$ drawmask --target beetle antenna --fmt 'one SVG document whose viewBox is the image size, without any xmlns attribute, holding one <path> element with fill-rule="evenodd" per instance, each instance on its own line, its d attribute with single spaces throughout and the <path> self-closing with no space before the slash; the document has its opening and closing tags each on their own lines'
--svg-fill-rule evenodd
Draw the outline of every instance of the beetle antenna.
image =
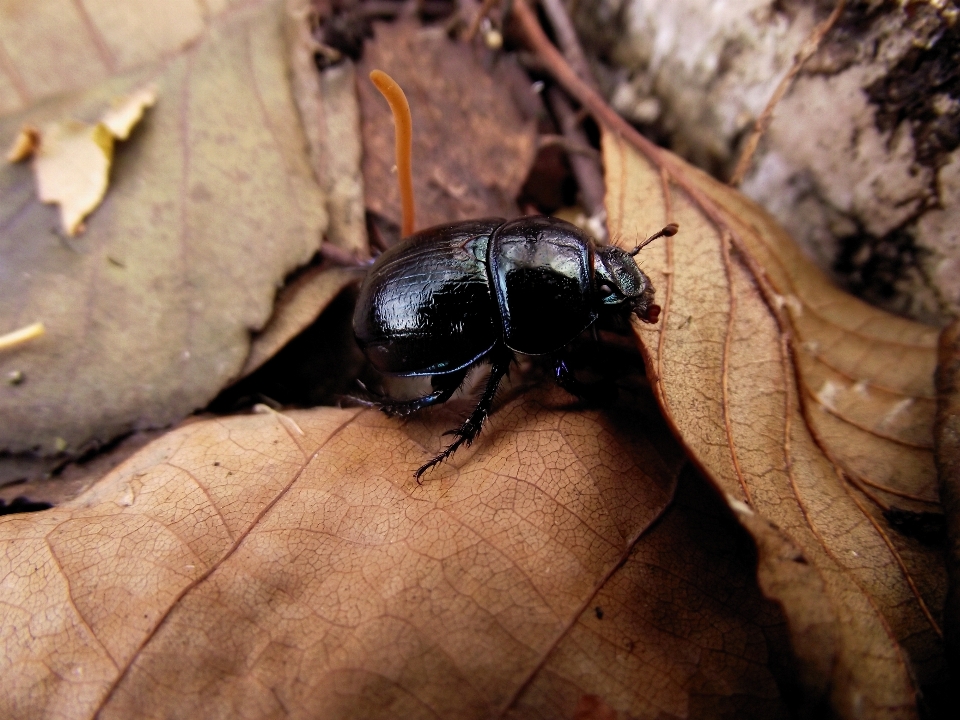
<svg viewBox="0 0 960 720">
<path fill-rule="evenodd" d="M 411 161 L 412 151 L 412 120 L 408 102 L 402 89 L 389 75 L 379 70 L 373 70 L 370 74 L 370 79 L 387 101 L 393 115 L 395 127 L 396 162 L 402 209 L 402 238 L 411 235 L 415 227 L 414 213 L 414 202 Z"/>
<path fill-rule="evenodd" d="M 629 255 L 636 256 L 640 250 L 654 240 L 661 237 L 670 237 L 675 235 L 678 231 L 678 224 L 672 223 L 666 226 L 658 232 L 649 237 L 637 246 Z"/>
</svg>

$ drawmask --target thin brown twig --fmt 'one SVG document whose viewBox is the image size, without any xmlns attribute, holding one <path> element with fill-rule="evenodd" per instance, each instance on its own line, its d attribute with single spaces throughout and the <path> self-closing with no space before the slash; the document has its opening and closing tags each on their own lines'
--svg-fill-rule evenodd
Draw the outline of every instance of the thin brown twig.
<svg viewBox="0 0 960 720">
<path fill-rule="evenodd" d="M 838 0 L 834 9 L 828 17 L 814 28 L 810 35 L 800 47 L 794 59 L 793 65 L 777 86 L 766 106 L 755 122 L 753 130 L 747 139 L 729 182 L 731 186 L 738 187 L 749 169 L 760 140 L 772 121 L 774 110 L 788 90 L 804 65 L 819 48 L 823 39 L 836 22 L 844 8 L 847 0 Z"/>
<path fill-rule="evenodd" d="M 562 0 L 541 0 L 541 5 L 553 29 L 559 46 L 568 64 L 585 83 L 594 88 L 596 83 L 570 16 Z M 601 240 L 606 241 L 609 235 L 605 220 L 606 216 L 604 201 L 606 190 L 601 162 L 585 158 L 570 157 L 571 166 L 581 191 L 582 201 L 589 216 L 599 222 L 596 231 L 602 234 Z M 565 136 L 586 141 L 586 135 L 580 126 L 583 112 L 575 113 L 566 98 L 558 89 L 552 89 L 548 96 L 549 102 Z"/>
<path fill-rule="evenodd" d="M 550 22 L 556 36 L 557 42 L 567 61 L 576 73 L 586 82 L 592 86 L 596 86 L 594 78 L 579 40 L 572 21 L 562 0 L 541 0 L 541 6 Z"/>
<path fill-rule="evenodd" d="M 605 217 L 604 199 L 606 190 L 601 164 L 599 156 L 592 157 L 581 154 L 568 153 L 569 161 L 580 189 L 581 200 L 588 215 L 602 221 Z M 589 147 L 589 139 L 577 120 L 576 115 L 567 98 L 566 94 L 557 87 L 551 87 L 547 94 L 547 100 L 559 124 L 564 137 L 573 144 Z M 604 237 L 597 238 L 605 242 L 608 236 L 605 227 L 602 227 Z"/>
<path fill-rule="evenodd" d="M 557 81 L 576 99 L 591 112 L 596 120 L 621 135 L 659 166 L 666 164 L 663 153 L 654 143 L 644 137 L 608 106 L 605 100 L 585 81 L 581 79 L 543 32 L 535 15 L 525 0 L 514 0 L 513 13 L 527 42 Z"/>
<path fill-rule="evenodd" d="M 585 143 L 574 140 L 563 135 L 545 133 L 539 135 L 537 139 L 537 148 L 540 149 L 545 147 L 556 146 L 571 154 L 579 154 L 592 158 L 598 162 L 601 160 L 601 154 L 599 150 Z"/>
</svg>

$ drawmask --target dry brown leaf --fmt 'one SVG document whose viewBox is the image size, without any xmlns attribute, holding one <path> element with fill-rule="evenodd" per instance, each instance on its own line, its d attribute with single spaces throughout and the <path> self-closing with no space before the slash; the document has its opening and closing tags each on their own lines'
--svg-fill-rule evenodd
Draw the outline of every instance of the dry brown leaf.
<svg viewBox="0 0 960 720">
<path fill-rule="evenodd" d="M 109 77 L 136 69 L 170 56 L 199 38 L 209 19 L 244 0 L 127 0 L 119 3 L 111 0 L 84 0 L 80 2 L 65 0 L 47 0 L 41 3 L 16 1 L 0 3 L 0 112 L 0 116 L 21 111 L 55 95 L 78 91 Z"/>
<path fill-rule="evenodd" d="M 289 283 L 279 293 L 274 306 L 274 312 L 268 323 L 260 333 L 253 338 L 250 353 L 239 377 L 245 377 L 259 368 L 305 328 L 316 320 L 333 299 L 350 284 L 358 282 L 362 275 L 356 268 L 317 268 L 309 269 Z"/>
<path fill-rule="evenodd" d="M 75 498 L 100 480 L 108 473 L 145 446 L 162 435 L 164 431 L 154 430 L 134 433 L 109 448 L 89 457 L 65 464 L 62 459 L 46 459 L 23 456 L 7 457 L 0 465 L 0 503 L 5 501 L 8 505 L 18 497 L 23 497 L 32 502 L 40 502 L 56 506 Z"/>
<path fill-rule="evenodd" d="M 0 712 L 5 717 L 180 717 L 261 717 L 281 714 L 315 717 L 572 717 L 583 695 L 599 695 L 612 709 L 632 716 L 785 717 L 768 663 L 782 652 L 782 618 L 753 585 L 749 543 L 691 472 L 684 480 L 677 504 L 662 517 L 685 459 L 649 399 L 610 414 L 565 410 L 570 398 L 554 389 L 528 393 L 500 408 L 479 441 L 419 487 L 411 475 L 451 419 L 440 412 L 403 425 L 374 411 L 323 409 L 288 413 L 305 435 L 294 434 L 272 414 L 196 422 L 170 433 L 143 450 L 83 495 L 51 511 L 0 519 L 0 664 L 5 682 Z"/>
<path fill-rule="evenodd" d="M 616 720 L 617 715 L 615 710 L 611 707 L 600 697 L 596 695 L 584 695 L 579 700 L 573 716 L 573 720 Z"/>
<path fill-rule="evenodd" d="M 940 552 L 891 530 L 880 511 L 893 504 L 913 510 L 936 510 L 937 497 L 932 455 L 933 376 L 936 330 L 880 312 L 834 288 L 765 212 L 733 190 L 663 152 L 663 172 L 609 132 L 603 139 L 611 232 L 627 245 L 668 221 L 679 222 L 680 234 L 642 252 L 642 265 L 654 282 L 665 314 L 658 326 L 637 328 L 661 407 L 689 451 L 745 517 L 757 512 L 768 524 L 749 524 L 761 549 L 761 583 L 784 590 L 778 597 L 795 627 L 809 624 L 808 594 L 796 587 L 824 583 L 834 617 L 826 634 L 836 639 L 818 646 L 824 634 L 792 634 L 798 656 L 805 657 L 813 689 L 829 687 L 834 711 L 845 717 L 912 717 L 917 713 L 911 673 L 916 672 L 920 685 L 943 682 L 943 654 L 938 618 L 946 587 Z M 779 549 L 781 558 L 764 556 L 764 549 L 782 548 L 794 544 L 816 571 L 817 578 Z M 778 528 L 789 540 L 768 536 Z"/>
<path fill-rule="evenodd" d="M 511 58 L 501 58 L 489 71 L 470 47 L 450 41 L 442 27 L 426 28 L 411 20 L 375 25 L 375 42 L 368 42 L 357 71 L 363 133 L 363 177 L 367 208 L 399 224 L 399 192 L 395 174 L 394 131 L 388 106 L 367 78 L 373 68 L 388 72 L 407 93 L 413 118 L 413 168 L 417 228 L 466 219 L 490 216 L 514 217 L 518 214 L 515 201 L 535 155 L 533 118 L 524 118 L 511 95 L 511 88 L 529 92 L 529 81 Z"/>
<path fill-rule="evenodd" d="M 337 65 L 320 70 L 315 59 L 319 43 L 313 37 L 311 20 L 314 12 L 313 0 L 286 0 L 287 14 L 286 30 L 291 53 L 292 88 L 308 140 L 312 167 L 326 194 L 329 220 L 327 241 L 357 256 L 369 256 L 364 201 L 364 181 L 361 170 L 363 150 L 360 127 L 360 113 L 354 64 L 346 57 Z"/>
<path fill-rule="evenodd" d="M 0 378 L 19 371 L 24 379 L 19 385 L 0 384 L 0 452 L 75 453 L 134 429 L 168 425 L 210 401 L 241 369 L 248 353 L 250 332 L 266 324 L 281 279 L 316 254 L 325 224 L 324 199 L 304 154 L 305 141 L 289 87 L 280 2 L 253 5 L 212 22 L 201 40 L 173 59 L 0 121 L 0 143 L 6 145 L 25 123 L 40 127 L 63 116 L 93 122 L 111 100 L 155 80 L 161 102 L 149 112 L 132 138 L 118 148 L 110 190 L 83 238 L 74 245 L 56 235 L 53 210 L 36 201 L 29 167 L 3 164 L 0 170 L 0 255 L 3 259 L 0 314 L 11 327 L 42 319 L 48 330 L 44 339 L 0 356 Z"/>
</svg>

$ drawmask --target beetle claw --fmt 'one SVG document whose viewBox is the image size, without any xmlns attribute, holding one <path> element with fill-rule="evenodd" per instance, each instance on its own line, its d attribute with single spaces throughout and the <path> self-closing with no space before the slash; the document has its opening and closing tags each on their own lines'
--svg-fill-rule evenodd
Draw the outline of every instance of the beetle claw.
<svg viewBox="0 0 960 720">
<path fill-rule="evenodd" d="M 508 371 L 510 362 L 514 359 L 514 354 L 501 345 L 494 352 L 491 371 L 487 381 L 486 387 L 477 405 L 471 415 L 460 428 L 443 433 L 444 437 L 451 434 L 457 438 L 445 449 L 429 462 L 422 466 L 416 471 L 415 476 L 420 485 L 422 475 L 428 470 L 442 462 L 456 451 L 460 447 L 464 445 L 469 447 L 479 434 L 482 428 L 483 423 L 488 416 L 499 384 Z"/>
</svg>

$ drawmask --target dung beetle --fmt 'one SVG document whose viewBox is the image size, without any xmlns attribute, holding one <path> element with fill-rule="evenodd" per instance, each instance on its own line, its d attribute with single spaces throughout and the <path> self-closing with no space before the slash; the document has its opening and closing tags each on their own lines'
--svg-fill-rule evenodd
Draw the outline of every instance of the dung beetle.
<svg viewBox="0 0 960 720">
<path fill-rule="evenodd" d="M 418 482 L 423 473 L 475 439 L 491 409 L 495 393 L 515 354 L 550 356 L 557 384 L 579 396 L 584 393 L 562 357 L 562 349 L 604 314 L 626 317 L 633 313 L 646 322 L 656 324 L 661 308 L 654 303 L 654 287 L 632 258 L 643 246 L 657 237 L 674 235 L 677 227 L 671 224 L 629 253 L 614 246 L 596 246 L 585 233 L 566 221 L 538 215 L 509 221 L 493 218 L 453 222 L 416 232 L 382 254 L 373 265 L 362 284 L 353 320 L 356 341 L 373 366 L 384 375 L 432 376 L 433 393 L 407 401 L 380 396 L 377 403 L 386 414 L 402 416 L 448 400 L 461 385 L 472 366 L 489 360 L 493 368 L 476 408 L 460 428 L 451 432 L 456 441 L 415 472 Z"/>
</svg>

